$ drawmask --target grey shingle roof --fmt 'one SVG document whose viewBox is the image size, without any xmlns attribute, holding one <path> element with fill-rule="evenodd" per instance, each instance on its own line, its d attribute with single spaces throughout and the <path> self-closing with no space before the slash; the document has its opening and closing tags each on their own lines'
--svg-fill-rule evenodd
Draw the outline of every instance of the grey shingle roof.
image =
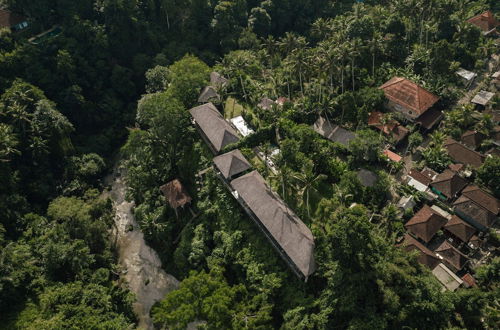
<svg viewBox="0 0 500 330">
<path fill-rule="evenodd" d="M 236 132 L 232 127 L 222 116 L 212 103 L 207 103 L 191 109 L 189 111 L 203 133 L 208 139 L 215 151 L 218 152 L 227 145 L 239 141 L 239 138 Z"/>
<path fill-rule="evenodd" d="M 217 168 L 226 179 L 232 178 L 236 175 L 241 173 L 251 168 L 250 164 L 243 155 L 240 150 L 235 150 L 216 157 L 213 160 Z"/>
<path fill-rule="evenodd" d="M 315 269 L 314 252 L 314 239 L 310 230 L 281 199 L 276 193 L 272 191 L 263 178 L 257 171 L 253 171 L 245 175 L 236 179 L 231 182 L 232 187 L 237 191 L 239 197 L 246 205 L 255 216 L 269 236 L 271 236 L 286 259 L 288 258 L 302 275 L 307 278 Z"/>
<path fill-rule="evenodd" d="M 219 95 L 216 91 L 214 87 L 210 86 L 205 86 L 207 87 L 204 87 L 198 99 L 199 104 L 200 103 L 204 103 L 212 101 L 218 101 L 220 97 Z"/>
<path fill-rule="evenodd" d="M 228 83 L 228 79 L 227 79 L 217 72 L 216 73 L 215 71 L 210 74 L 210 82 L 211 86 L 216 87 L 214 88 L 219 88 L 223 87 Z"/>
<path fill-rule="evenodd" d="M 332 141 L 343 145 L 348 147 L 349 142 L 356 138 L 356 134 L 341 127 L 336 125 L 333 125 L 328 121 L 322 117 L 319 117 L 317 121 L 314 123 L 313 128 L 315 131 L 324 137 Z"/>
</svg>

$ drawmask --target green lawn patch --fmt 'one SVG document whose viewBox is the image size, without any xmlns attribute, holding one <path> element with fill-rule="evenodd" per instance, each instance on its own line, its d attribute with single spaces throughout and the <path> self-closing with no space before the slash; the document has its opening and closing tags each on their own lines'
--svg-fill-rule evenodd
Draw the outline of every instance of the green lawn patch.
<svg viewBox="0 0 500 330">
<path fill-rule="evenodd" d="M 230 97 L 228 97 L 226 101 L 224 111 L 225 109 L 225 117 L 226 119 L 230 119 L 241 115 L 244 110 L 243 106 L 237 103 L 237 102 L 234 98 Z"/>
</svg>

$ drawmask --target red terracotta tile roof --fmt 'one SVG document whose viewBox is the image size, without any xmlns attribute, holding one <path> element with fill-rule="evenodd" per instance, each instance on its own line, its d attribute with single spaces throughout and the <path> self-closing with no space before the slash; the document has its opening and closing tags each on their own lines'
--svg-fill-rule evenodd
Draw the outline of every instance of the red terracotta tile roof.
<svg viewBox="0 0 500 330">
<path fill-rule="evenodd" d="M 448 168 L 452 171 L 458 173 L 463 169 L 464 165 L 462 164 L 452 164 L 448 165 Z"/>
<path fill-rule="evenodd" d="M 454 162 L 472 166 L 472 167 L 477 168 L 481 166 L 485 159 L 485 156 L 475 151 L 470 149 L 463 145 L 452 139 L 447 139 L 445 142 L 445 147 L 449 155 L 453 160 Z"/>
<path fill-rule="evenodd" d="M 462 195 L 466 196 L 468 198 L 489 211 L 497 216 L 500 212 L 500 201 L 494 197 L 478 187 L 474 185 L 469 185 L 462 191 Z"/>
<path fill-rule="evenodd" d="M 492 30 L 498 26 L 500 25 L 500 22 L 496 20 L 495 16 L 492 12 L 488 10 L 467 20 L 467 22 L 472 24 L 480 28 L 483 32 L 487 32 Z"/>
<path fill-rule="evenodd" d="M 368 125 L 376 127 L 377 129 L 381 131 L 386 135 L 391 135 L 397 143 L 404 139 L 408 135 L 409 131 L 396 120 L 392 120 L 384 125 L 381 124 L 381 119 L 384 113 L 378 112 L 372 112 L 368 119 Z"/>
<path fill-rule="evenodd" d="M 402 159 L 402 157 L 395 153 L 387 149 L 383 151 L 383 154 L 388 157 L 391 161 L 398 162 L 400 162 Z"/>
<path fill-rule="evenodd" d="M 462 269 L 465 265 L 468 260 L 466 256 L 447 242 L 448 241 L 444 241 L 435 251 L 435 253 L 442 257 L 447 263 L 458 271 Z"/>
<path fill-rule="evenodd" d="M 445 171 L 437 176 L 430 185 L 439 191 L 448 198 L 452 198 L 458 193 L 467 185 L 467 181 L 456 173 L 446 168 Z"/>
<path fill-rule="evenodd" d="M 177 209 L 178 207 L 182 207 L 187 204 L 191 202 L 191 198 L 184 187 L 178 179 L 175 179 L 160 187 L 160 189 L 164 195 L 167 203 L 169 203 L 172 208 Z"/>
<path fill-rule="evenodd" d="M 439 100 L 439 97 L 431 93 L 417 84 L 407 79 L 400 77 L 394 77 L 378 88 L 384 90 L 385 96 L 390 100 L 412 110 L 421 115 L 425 112 Z"/>
<path fill-rule="evenodd" d="M 417 237 L 428 243 L 437 232 L 447 223 L 447 219 L 442 216 L 435 211 L 427 205 L 423 205 L 425 206 L 415 214 L 405 225 L 408 231 L 412 233 Z"/>
<path fill-rule="evenodd" d="M 411 236 L 411 235 L 405 233 L 404 242 L 399 246 L 404 246 L 405 250 L 409 252 L 414 251 L 418 251 L 420 255 L 416 258 L 420 263 L 428 267 L 432 270 L 440 263 L 440 259 L 430 250 Z"/>
<path fill-rule="evenodd" d="M 476 229 L 455 215 L 452 216 L 452 217 L 444 227 L 444 229 L 451 233 L 458 238 L 464 242 L 468 242 L 475 233 Z"/>
<path fill-rule="evenodd" d="M 477 287 L 476 281 L 475 280 L 470 273 L 466 273 L 461 279 L 470 287 Z"/>
<path fill-rule="evenodd" d="M 0 28 L 10 28 L 13 26 L 23 22 L 26 21 L 26 18 L 20 15 L 11 12 L 11 11 L 3 9 L 0 9 Z"/>
</svg>

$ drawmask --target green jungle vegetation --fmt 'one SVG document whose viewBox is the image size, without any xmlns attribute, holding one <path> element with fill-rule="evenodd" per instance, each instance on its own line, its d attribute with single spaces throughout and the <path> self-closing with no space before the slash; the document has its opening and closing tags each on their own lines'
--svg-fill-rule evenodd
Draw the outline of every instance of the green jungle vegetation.
<svg viewBox="0 0 500 330">
<path fill-rule="evenodd" d="M 468 108 L 453 106 L 464 92 L 453 72 L 459 67 L 481 71 L 496 45 L 465 19 L 488 9 L 500 13 L 500 3 L 494 0 L 264 0 L 35 0 L 2 0 L 0 4 L 29 17 L 30 28 L 20 33 L 0 30 L 0 329 L 133 329 L 137 321 L 131 308 L 134 298 L 121 281 L 117 269 L 117 252 L 109 234 L 114 220 L 111 200 L 102 197 L 104 177 L 119 157 L 128 171 L 129 198 L 136 202 L 135 215 L 150 245 L 160 254 L 166 271 L 182 281 L 180 286 L 151 309 L 157 328 L 184 329 L 188 323 L 200 319 L 206 329 L 402 329 L 424 329 L 495 328 L 500 322 L 499 258 L 477 270 L 478 287 L 444 293 L 428 269 L 417 262 L 416 256 L 394 246 L 396 237 L 404 232 L 403 222 L 412 215 L 398 216 L 395 205 L 386 203 L 386 196 L 399 185 L 389 173 L 394 171 L 380 155 L 386 138 L 366 127 L 368 112 L 381 108 L 385 98 L 377 87 L 395 75 L 413 79 L 441 97 L 440 106 L 448 110 L 445 133 L 459 135 L 470 127 L 488 127 L 489 118 L 466 122 Z M 240 148 L 314 233 L 317 270 L 305 283 L 296 278 L 212 172 L 199 185 L 195 174 L 211 165 L 212 155 L 191 123 L 188 109 L 196 105 L 200 89 L 206 85 L 213 69 L 230 79 L 218 106 L 242 115 L 257 133 L 233 146 Z M 173 178 L 180 178 L 188 189 L 199 216 L 192 221 L 189 211 L 177 215 L 166 205 L 158 187 Z M 334 122 L 358 132 L 357 140 L 348 148 L 330 143 L 309 128 L 319 115 L 326 115 Z M 500 195 L 500 159 L 492 156 L 478 172 L 478 182 Z M 449 161 L 442 149 L 442 132 L 434 134 L 424 158 L 433 169 L 445 168 Z M 273 174 L 250 151 L 258 145 L 265 151 L 278 144 L 282 152 L 276 162 L 279 170 Z M 355 176 L 360 166 L 375 171 L 381 178 L 376 186 L 366 189 Z M 264 96 L 294 100 L 267 113 L 256 106 Z M 27 39 L 54 26 L 59 26 L 62 32 L 33 45 Z M 423 138 L 414 132 L 410 149 L 419 145 Z"/>
</svg>

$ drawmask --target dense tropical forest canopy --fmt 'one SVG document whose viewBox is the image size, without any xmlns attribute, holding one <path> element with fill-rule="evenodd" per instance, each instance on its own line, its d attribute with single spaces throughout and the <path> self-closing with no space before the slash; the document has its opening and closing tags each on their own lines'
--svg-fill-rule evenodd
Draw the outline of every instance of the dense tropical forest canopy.
<svg viewBox="0 0 500 330">
<path fill-rule="evenodd" d="M 410 196 L 419 207 L 426 203 L 424 194 L 403 183 L 404 162 L 389 162 L 383 151 L 396 140 L 367 124 L 373 111 L 383 111 L 381 125 L 402 119 L 383 109 L 387 98 L 379 87 L 395 76 L 409 79 L 439 97 L 435 106 L 445 114 L 438 128 L 425 132 L 410 122 L 405 146 L 396 150 L 408 159 L 420 149 L 419 166 L 441 173 L 456 161 L 447 153 L 448 137 L 458 140 L 471 129 L 485 136 L 475 152 L 488 155 L 467 180 L 500 199 L 500 155 L 493 153 L 498 116 L 460 101 L 469 93 L 455 73 L 461 67 L 488 79 L 492 55 L 498 54 L 498 38 L 487 36 L 467 19 L 489 10 L 500 19 L 500 2 L 493 0 L 172 0 L 0 0 L 0 7 L 25 17 L 30 26 L 21 30 L 0 29 L 0 329 L 135 329 L 134 297 L 124 280 L 114 233 L 115 208 L 104 178 L 119 164 L 126 178 L 128 199 L 134 202 L 133 214 L 149 245 L 159 254 L 164 270 L 181 281 L 178 289 L 168 293 L 150 309 L 155 328 L 184 329 L 193 322 L 206 329 L 391 329 L 496 328 L 500 322 L 500 235 L 492 228 L 484 233 L 488 256 L 470 270 L 476 280 L 472 287 L 448 291 L 419 259 L 419 254 L 400 247 L 406 224 L 419 208 L 400 210 L 396 205 L 400 197 Z M 314 235 L 315 272 L 304 281 L 293 273 L 212 169 L 213 155 L 192 122 L 189 109 L 199 105 L 198 98 L 214 70 L 227 79 L 211 101 L 226 119 L 241 115 L 254 133 L 224 147 L 221 153 L 238 149 Z M 320 116 L 356 134 L 348 145 L 329 141 L 310 128 Z M 192 199 L 189 208 L 172 209 L 158 188 L 177 177 Z M 366 184 L 360 175 L 366 169 L 377 178 L 375 184 Z M 488 107 L 499 109 L 499 93 L 494 94 Z M 272 101 L 268 109 L 259 105 L 265 97 Z M 445 200 L 436 203 L 447 209 Z"/>
</svg>

